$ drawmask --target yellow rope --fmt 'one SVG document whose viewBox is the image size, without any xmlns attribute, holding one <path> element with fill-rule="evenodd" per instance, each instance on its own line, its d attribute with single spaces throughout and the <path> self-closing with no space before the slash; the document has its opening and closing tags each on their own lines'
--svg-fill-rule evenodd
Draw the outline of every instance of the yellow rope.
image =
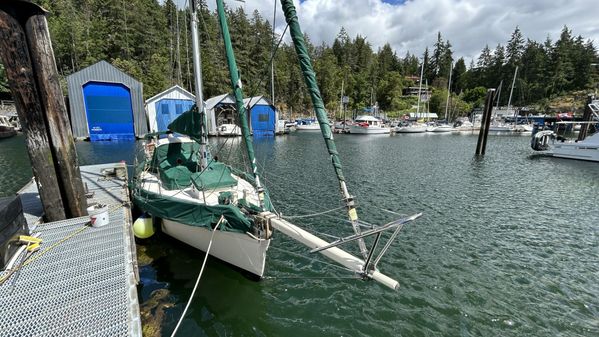
<svg viewBox="0 0 599 337">
<path fill-rule="evenodd" d="M 70 239 L 74 237 L 85 230 L 90 227 L 90 222 L 87 222 L 86 224 L 71 233 L 65 237 L 42 251 L 31 258 L 25 261 L 21 264 L 12 269 L 7 273 L 0 278 L 0 285 L 2 285 L 13 273 L 22 268 L 28 265 L 36 260 L 48 252 Z M 124 206 L 124 202 L 123 204 L 117 204 L 110 206 L 108 212 L 110 213 L 123 206 Z"/>
</svg>

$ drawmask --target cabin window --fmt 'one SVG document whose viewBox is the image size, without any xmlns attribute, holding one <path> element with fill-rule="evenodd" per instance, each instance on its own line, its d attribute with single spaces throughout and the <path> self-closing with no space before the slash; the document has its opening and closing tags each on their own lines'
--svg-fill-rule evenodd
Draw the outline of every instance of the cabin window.
<svg viewBox="0 0 599 337">
<path fill-rule="evenodd" d="M 259 114 L 258 117 L 258 121 L 261 122 L 268 122 L 269 120 L 269 114 Z"/>
</svg>

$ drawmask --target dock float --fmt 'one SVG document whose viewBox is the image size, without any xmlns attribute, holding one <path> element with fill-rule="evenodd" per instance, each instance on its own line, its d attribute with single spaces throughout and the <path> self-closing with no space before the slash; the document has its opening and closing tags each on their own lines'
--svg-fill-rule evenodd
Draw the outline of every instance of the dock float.
<svg viewBox="0 0 599 337">
<path fill-rule="evenodd" d="M 109 206 L 109 223 L 101 227 L 90 227 L 90 217 L 83 217 L 47 223 L 40 222 L 42 210 L 35 183 L 30 183 L 18 192 L 29 228 L 42 242 L 38 250 L 28 255 L 24 251 L 17 259 L 18 263 L 9 271 L 0 271 L 0 336 L 142 336 L 137 286 L 139 279 L 135 246 L 131 225 L 131 214 L 125 164 L 103 164 L 80 167 L 81 175 L 88 194 L 88 205 L 101 204 Z"/>
</svg>

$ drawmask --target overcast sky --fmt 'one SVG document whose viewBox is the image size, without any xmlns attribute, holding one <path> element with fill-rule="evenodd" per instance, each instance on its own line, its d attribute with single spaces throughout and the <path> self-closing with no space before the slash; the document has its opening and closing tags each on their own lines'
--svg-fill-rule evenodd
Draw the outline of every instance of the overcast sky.
<svg viewBox="0 0 599 337">
<path fill-rule="evenodd" d="M 431 47 L 436 40 L 437 31 L 441 31 L 443 38 L 451 42 L 455 56 L 465 58 L 468 63 L 471 58 L 476 58 L 483 47 L 488 44 L 492 50 L 498 43 L 505 45 L 517 24 L 525 36 L 542 43 L 548 35 L 555 41 L 559 36 L 562 27 L 566 25 L 577 35 L 599 42 L 599 1 L 594 0 L 404 0 L 294 0 L 302 29 L 309 35 L 313 43 L 319 44 L 323 41 L 331 45 L 342 25 L 352 38 L 359 34 L 366 37 L 375 50 L 388 41 L 399 56 L 404 56 L 407 50 L 420 56 L 426 46 Z M 244 4 L 233 0 L 226 0 L 228 7 L 243 6 L 248 14 L 257 9 L 267 20 L 272 21 L 274 1 L 278 1 L 277 28 L 281 33 L 285 26 L 279 0 L 246 0 Z M 215 7 L 213 0 L 208 0 L 209 6 Z M 182 4 L 189 0 L 177 0 Z"/>
</svg>

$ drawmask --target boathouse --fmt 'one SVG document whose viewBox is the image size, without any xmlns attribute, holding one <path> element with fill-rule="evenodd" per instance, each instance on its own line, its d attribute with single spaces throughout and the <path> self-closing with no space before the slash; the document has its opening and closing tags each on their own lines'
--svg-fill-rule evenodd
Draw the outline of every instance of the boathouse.
<svg viewBox="0 0 599 337">
<path fill-rule="evenodd" d="M 133 140 L 137 137 L 143 137 L 147 132 L 147 125 L 143 99 L 143 84 L 105 61 L 101 61 L 68 76 L 67 77 L 71 125 L 74 137 L 78 139 L 88 138 L 92 141 L 115 140 Z"/>
<path fill-rule="evenodd" d="M 256 96 L 254 97 L 244 99 L 244 105 L 249 112 L 250 128 L 254 136 L 275 136 L 277 121 L 277 116 L 275 108 L 268 98 L 261 96 Z"/>
<path fill-rule="evenodd" d="M 176 85 L 146 100 L 146 109 L 149 125 L 149 131 L 151 132 L 166 131 L 169 124 L 176 118 L 184 112 L 190 110 L 195 103 L 195 96 L 191 93 L 177 85 Z"/>
<path fill-rule="evenodd" d="M 231 94 L 223 94 L 218 96 L 213 97 L 206 100 L 206 107 L 208 123 L 208 130 L 210 135 L 217 135 L 217 126 L 224 124 L 236 124 L 236 110 L 235 97 Z"/>
</svg>

